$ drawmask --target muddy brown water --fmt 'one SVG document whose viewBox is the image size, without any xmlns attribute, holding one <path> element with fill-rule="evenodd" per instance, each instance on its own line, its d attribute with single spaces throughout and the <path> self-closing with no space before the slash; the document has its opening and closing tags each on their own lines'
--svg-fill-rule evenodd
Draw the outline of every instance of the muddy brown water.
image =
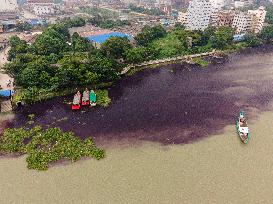
<svg viewBox="0 0 273 204">
<path fill-rule="evenodd" d="M 113 87 L 109 91 L 112 102 L 108 108 L 84 108 L 80 111 L 72 111 L 69 105 L 64 104 L 63 100 L 72 101 L 72 96 L 58 98 L 28 107 L 16 115 L 12 126 L 20 126 L 25 123 L 28 114 L 36 114 L 35 124 L 39 124 L 45 127 L 59 127 L 66 131 L 70 130 L 83 138 L 90 135 L 94 137 L 96 142 L 116 140 L 147 141 L 154 141 L 166 144 L 174 144 L 187 143 L 210 135 L 217 134 L 227 125 L 234 124 L 235 118 L 242 109 L 246 111 L 249 118 L 254 117 L 257 111 L 266 110 L 268 104 L 273 98 L 273 45 L 265 48 L 247 50 L 231 56 L 223 64 L 213 64 L 206 68 L 197 67 L 179 64 L 166 66 L 156 69 L 145 70 L 132 76 L 125 77 Z"/>
</svg>

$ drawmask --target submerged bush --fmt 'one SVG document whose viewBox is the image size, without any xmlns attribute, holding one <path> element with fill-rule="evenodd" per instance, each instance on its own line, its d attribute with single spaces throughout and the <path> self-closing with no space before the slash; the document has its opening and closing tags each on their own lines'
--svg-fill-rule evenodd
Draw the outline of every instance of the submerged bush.
<svg viewBox="0 0 273 204">
<path fill-rule="evenodd" d="M 64 132 L 57 128 L 51 128 L 44 130 L 39 126 L 35 126 L 35 127 L 27 130 L 23 128 L 18 128 L 6 129 L 3 135 L 0 139 L 0 153 L 7 154 L 11 153 L 24 154 L 26 153 L 28 155 L 26 159 L 28 164 L 27 166 L 29 169 L 44 170 L 48 169 L 49 163 L 57 161 L 61 159 L 67 159 L 73 162 L 77 161 L 82 157 L 92 157 L 98 160 L 104 158 L 105 154 L 103 150 L 96 147 L 92 139 L 90 138 L 85 139 L 84 141 L 75 136 L 73 132 Z"/>
<path fill-rule="evenodd" d="M 111 100 L 108 95 L 108 90 L 98 90 L 96 91 L 97 97 L 97 104 L 104 107 L 110 106 L 109 105 L 111 102 Z"/>
</svg>

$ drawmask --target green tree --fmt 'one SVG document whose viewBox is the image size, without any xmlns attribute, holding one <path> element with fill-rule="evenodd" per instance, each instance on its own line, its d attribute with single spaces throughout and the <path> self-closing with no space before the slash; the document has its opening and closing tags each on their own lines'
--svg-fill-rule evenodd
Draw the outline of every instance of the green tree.
<svg viewBox="0 0 273 204">
<path fill-rule="evenodd" d="M 28 31 L 32 29 L 33 27 L 30 23 L 26 22 L 22 22 L 24 23 L 19 23 L 17 26 L 16 30 L 20 32 L 24 31 Z"/>
<path fill-rule="evenodd" d="M 125 52 L 132 47 L 128 38 L 126 37 L 112 37 L 107 40 L 107 41 L 102 44 L 101 49 L 103 53 L 110 57 L 114 57 L 112 58 L 117 59 L 123 58 L 123 60 L 125 56 Z"/>
<path fill-rule="evenodd" d="M 161 38 L 166 36 L 167 32 L 166 31 L 161 25 L 156 25 L 158 26 L 151 27 L 147 26 L 143 27 L 142 32 L 136 35 L 135 40 L 137 41 L 138 45 L 145 46 L 146 46 L 154 40 Z"/>
<path fill-rule="evenodd" d="M 267 11 L 266 15 L 265 22 L 269 24 L 273 24 L 273 5 L 271 4 L 267 6 L 266 7 L 266 11 Z"/>
<path fill-rule="evenodd" d="M 145 61 L 148 60 L 149 56 L 148 55 L 147 48 L 143 47 L 137 47 L 127 50 L 125 54 L 126 54 L 126 61 L 129 63 L 140 63 Z"/>
<path fill-rule="evenodd" d="M 89 51 L 93 48 L 94 49 L 91 44 L 88 40 L 89 39 L 84 38 L 78 35 L 80 34 L 77 33 L 73 33 L 72 38 L 72 48 L 74 52 L 85 52 Z"/>
<path fill-rule="evenodd" d="M 273 40 L 273 24 L 272 26 L 268 26 L 264 27 L 260 34 L 260 36 L 265 42 L 269 42 Z"/>
<path fill-rule="evenodd" d="M 251 34 L 247 34 L 249 35 L 246 35 L 245 40 L 247 42 L 248 46 L 252 47 L 256 47 L 262 44 L 262 40 L 255 35 Z"/>
<path fill-rule="evenodd" d="M 21 86 L 26 88 L 31 87 L 35 87 L 48 88 L 52 85 L 50 83 L 50 79 L 54 74 L 54 70 L 50 65 L 43 57 L 40 57 L 35 60 L 27 64 L 26 68 L 22 71 L 18 78 L 17 83 Z"/>
<path fill-rule="evenodd" d="M 60 33 L 63 32 L 60 30 L 58 31 L 54 29 L 50 28 L 47 28 L 42 34 L 38 36 L 34 44 L 33 45 L 33 50 L 36 54 L 43 55 L 50 55 L 51 53 L 58 54 L 59 54 L 68 50 L 68 45 L 67 43 L 65 34 Z"/>
<path fill-rule="evenodd" d="M 228 45 L 232 43 L 234 33 L 234 29 L 230 27 L 220 27 L 215 33 L 215 34 L 212 38 L 212 45 L 214 48 L 223 49 L 227 47 Z"/>
<path fill-rule="evenodd" d="M 9 42 L 11 47 L 8 53 L 8 60 L 10 61 L 14 59 L 15 59 L 18 54 L 27 53 L 27 52 L 29 48 L 29 47 L 26 41 L 22 40 L 17 36 L 12 36 L 11 38 L 10 36 Z"/>
</svg>

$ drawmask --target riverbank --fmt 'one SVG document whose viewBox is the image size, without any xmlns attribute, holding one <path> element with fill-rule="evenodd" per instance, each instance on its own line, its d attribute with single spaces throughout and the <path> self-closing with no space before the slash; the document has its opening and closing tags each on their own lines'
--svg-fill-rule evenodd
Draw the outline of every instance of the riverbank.
<svg viewBox="0 0 273 204">
<path fill-rule="evenodd" d="M 52 167 L 46 172 L 29 171 L 25 165 L 25 158 L 0 158 L 0 166 L 1 192 L 0 203 L 30 204 L 39 203 L 91 203 L 102 204 L 106 203 L 117 204 L 133 204 L 144 203 L 155 204 L 172 203 L 176 204 L 197 203 L 209 204 L 214 203 L 271 204 L 273 200 L 272 189 L 273 153 L 272 122 L 273 112 L 263 112 L 254 120 L 248 120 L 252 137 L 248 145 L 243 145 L 237 135 L 234 125 L 225 127 L 222 133 L 196 143 L 185 145 L 172 145 L 164 146 L 154 143 L 144 143 L 132 146 L 126 142 L 119 142 L 106 145 L 107 157 L 103 160 L 97 162 L 91 159 L 84 159 L 71 165 L 64 163 Z"/>
</svg>

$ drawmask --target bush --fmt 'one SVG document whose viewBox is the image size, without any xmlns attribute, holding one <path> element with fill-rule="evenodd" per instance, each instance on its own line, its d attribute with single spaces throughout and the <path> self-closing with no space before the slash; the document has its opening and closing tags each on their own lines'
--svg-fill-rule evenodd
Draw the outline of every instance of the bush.
<svg viewBox="0 0 273 204">
<path fill-rule="evenodd" d="M 27 153 L 27 167 L 30 169 L 43 170 L 47 170 L 50 163 L 55 162 L 61 159 L 67 159 L 73 162 L 77 161 L 82 157 L 92 157 L 98 160 L 104 158 L 105 154 L 104 150 L 97 148 L 90 137 L 83 141 L 75 136 L 73 132 L 64 132 L 57 128 L 51 128 L 44 130 L 39 126 L 34 126 L 36 127 L 30 129 L 18 128 L 6 129 L 3 135 L 0 140 L 0 153 L 8 154 L 11 153 L 23 154 Z"/>
<path fill-rule="evenodd" d="M 96 90 L 97 98 L 97 104 L 102 106 L 105 107 L 109 106 L 109 105 L 111 102 L 111 100 L 108 95 L 108 90 L 98 90 L 97 92 Z"/>
</svg>

